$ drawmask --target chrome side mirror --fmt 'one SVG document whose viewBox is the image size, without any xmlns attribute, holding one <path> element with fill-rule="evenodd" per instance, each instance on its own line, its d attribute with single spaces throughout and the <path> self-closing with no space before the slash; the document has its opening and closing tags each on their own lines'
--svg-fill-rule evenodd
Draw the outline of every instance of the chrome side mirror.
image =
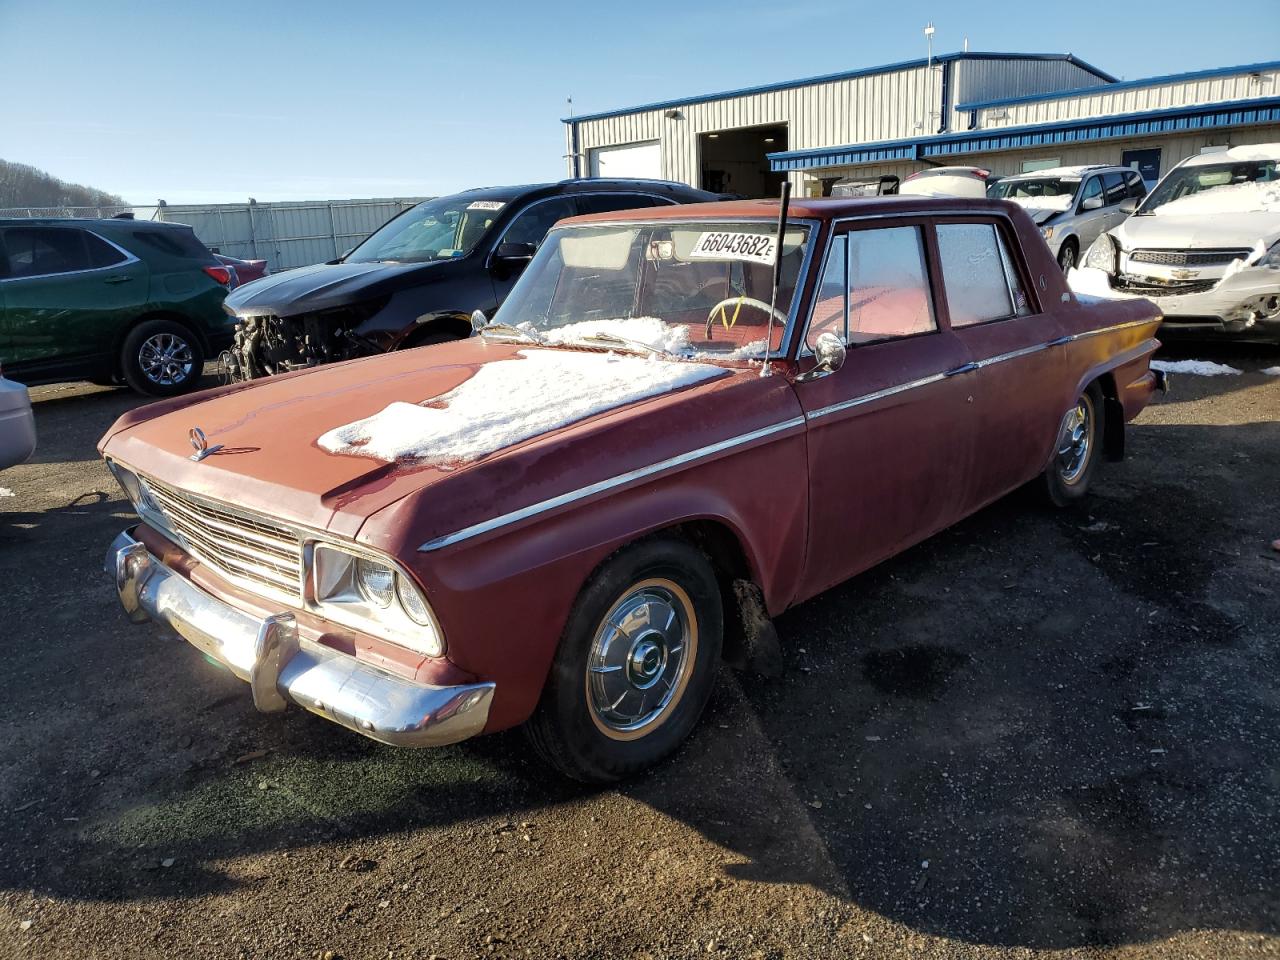
<svg viewBox="0 0 1280 960">
<path fill-rule="evenodd" d="M 844 343 L 838 335 L 828 331 L 819 335 L 814 346 L 816 364 L 813 369 L 797 377 L 797 382 L 804 382 L 819 379 L 837 371 L 842 367 L 846 359 L 847 349 Z"/>
<path fill-rule="evenodd" d="M 482 310 L 476 308 L 471 315 L 471 324 L 472 334 L 478 334 L 482 328 L 486 325 L 488 321 Z"/>
</svg>

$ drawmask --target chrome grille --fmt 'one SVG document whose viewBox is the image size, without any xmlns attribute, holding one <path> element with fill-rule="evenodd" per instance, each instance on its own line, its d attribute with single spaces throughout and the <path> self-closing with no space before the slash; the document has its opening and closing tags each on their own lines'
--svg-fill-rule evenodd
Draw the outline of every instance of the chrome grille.
<svg viewBox="0 0 1280 960">
<path fill-rule="evenodd" d="M 1140 249 L 1133 251 L 1129 258 L 1131 262 L 1147 263 L 1174 266 L 1204 266 L 1223 265 L 1248 256 L 1252 251 L 1248 248 L 1231 248 L 1225 249 L 1182 250 Z"/>
<path fill-rule="evenodd" d="M 167 486 L 149 478 L 143 478 L 147 488 L 158 505 L 167 528 L 193 557 L 235 581 L 241 582 L 252 589 L 265 589 L 294 599 L 299 598 L 302 572 L 302 543 L 297 532 L 285 526 Z"/>
</svg>

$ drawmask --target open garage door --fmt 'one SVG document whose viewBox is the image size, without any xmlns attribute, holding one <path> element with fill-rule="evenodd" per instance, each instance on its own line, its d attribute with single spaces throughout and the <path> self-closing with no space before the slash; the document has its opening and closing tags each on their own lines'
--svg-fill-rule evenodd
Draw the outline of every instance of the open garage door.
<svg viewBox="0 0 1280 960">
<path fill-rule="evenodd" d="M 702 188 L 713 192 L 738 194 L 750 198 L 778 197 L 785 174 L 772 172 L 766 154 L 788 150 L 788 132 L 786 124 L 772 124 L 746 128 L 733 129 L 699 134 L 699 145 Z"/>
<path fill-rule="evenodd" d="M 589 151 L 589 176 L 594 177 L 662 179 L 660 146 L 658 141 L 648 141 L 609 147 L 594 148 Z"/>
</svg>

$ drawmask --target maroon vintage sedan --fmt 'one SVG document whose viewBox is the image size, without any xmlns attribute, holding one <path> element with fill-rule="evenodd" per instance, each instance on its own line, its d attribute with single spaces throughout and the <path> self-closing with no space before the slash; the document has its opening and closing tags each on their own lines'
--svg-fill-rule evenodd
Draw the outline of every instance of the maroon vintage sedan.
<svg viewBox="0 0 1280 960">
<path fill-rule="evenodd" d="M 1031 220 L 1012 203 L 889 197 L 794 202 L 780 230 L 779 201 L 733 202 L 608 214 L 563 221 L 550 235 L 496 317 L 469 340 L 351 362 L 157 403 L 122 416 L 100 447 L 142 520 L 112 543 L 107 562 L 131 617 L 161 621 L 247 682 L 261 710 L 299 706 L 384 743 L 424 747 L 524 724 L 541 755 L 569 776 L 602 782 L 639 771 L 671 752 L 698 722 L 719 664 L 768 634 L 770 617 L 912 545 L 1031 480 L 1059 505 L 1083 497 L 1102 459 L 1122 456 L 1125 426 L 1161 384 L 1149 367 L 1160 315 L 1147 301 L 1084 302 L 1070 293 Z"/>
</svg>

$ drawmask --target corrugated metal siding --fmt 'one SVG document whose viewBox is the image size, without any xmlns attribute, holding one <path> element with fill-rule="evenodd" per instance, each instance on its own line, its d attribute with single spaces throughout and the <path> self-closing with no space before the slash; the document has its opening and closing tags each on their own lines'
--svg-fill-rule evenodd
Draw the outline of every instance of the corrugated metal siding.
<svg viewBox="0 0 1280 960">
<path fill-rule="evenodd" d="M 359 242 L 396 214 L 426 198 L 395 198 L 315 202 L 199 205 L 172 205 L 160 208 L 158 219 L 190 225 L 205 245 L 227 256 L 249 259 L 267 259 L 270 269 L 277 271 L 331 260 Z"/>
<path fill-rule="evenodd" d="M 1256 78 L 1248 72 L 1238 74 L 1126 88 L 1110 92 L 1104 86 L 1096 93 L 978 109 L 978 128 L 988 129 L 1137 112 L 1219 102 L 1226 102 L 1273 96 L 1280 90 L 1280 68 L 1261 72 Z"/>
<path fill-rule="evenodd" d="M 1251 144 L 1280 142 L 1280 125 L 1261 125 L 1256 127 L 1224 131 L 1140 138 L 1076 145 L 1067 145 L 981 154 L 966 155 L 956 163 L 985 167 L 997 175 L 1006 176 L 1022 172 L 1022 161 L 1027 160 L 1055 160 L 1065 166 L 1101 164 L 1119 165 L 1126 150 L 1161 149 L 1161 176 L 1187 157 L 1198 155 L 1203 147 L 1211 145 L 1241 146 Z M 840 176 L 863 177 L 891 174 L 904 178 L 931 165 L 912 162 L 895 164 L 868 164 L 844 167 L 827 167 L 807 174 L 805 180 Z"/>
<path fill-rule="evenodd" d="M 663 177 L 699 186 L 698 134 L 773 123 L 788 123 L 788 149 L 801 149 L 823 145 L 905 137 L 919 132 L 914 124 L 921 120 L 936 127 L 941 94 L 941 65 L 931 70 L 923 67 L 798 88 L 784 89 L 681 106 L 676 119 L 668 118 L 661 109 L 579 122 L 578 150 L 585 155 L 592 148 L 661 139 Z M 934 111 L 930 117 L 921 117 L 926 110 Z"/>
<path fill-rule="evenodd" d="M 1071 62 L 1063 60 L 987 60 L 973 59 L 954 62 L 951 101 L 952 105 L 1003 97 L 1017 97 L 1093 86 L 1106 87 L 1105 82 L 1092 73 Z M 953 110 L 949 129 L 964 129 L 968 124 L 968 113 Z"/>
</svg>

